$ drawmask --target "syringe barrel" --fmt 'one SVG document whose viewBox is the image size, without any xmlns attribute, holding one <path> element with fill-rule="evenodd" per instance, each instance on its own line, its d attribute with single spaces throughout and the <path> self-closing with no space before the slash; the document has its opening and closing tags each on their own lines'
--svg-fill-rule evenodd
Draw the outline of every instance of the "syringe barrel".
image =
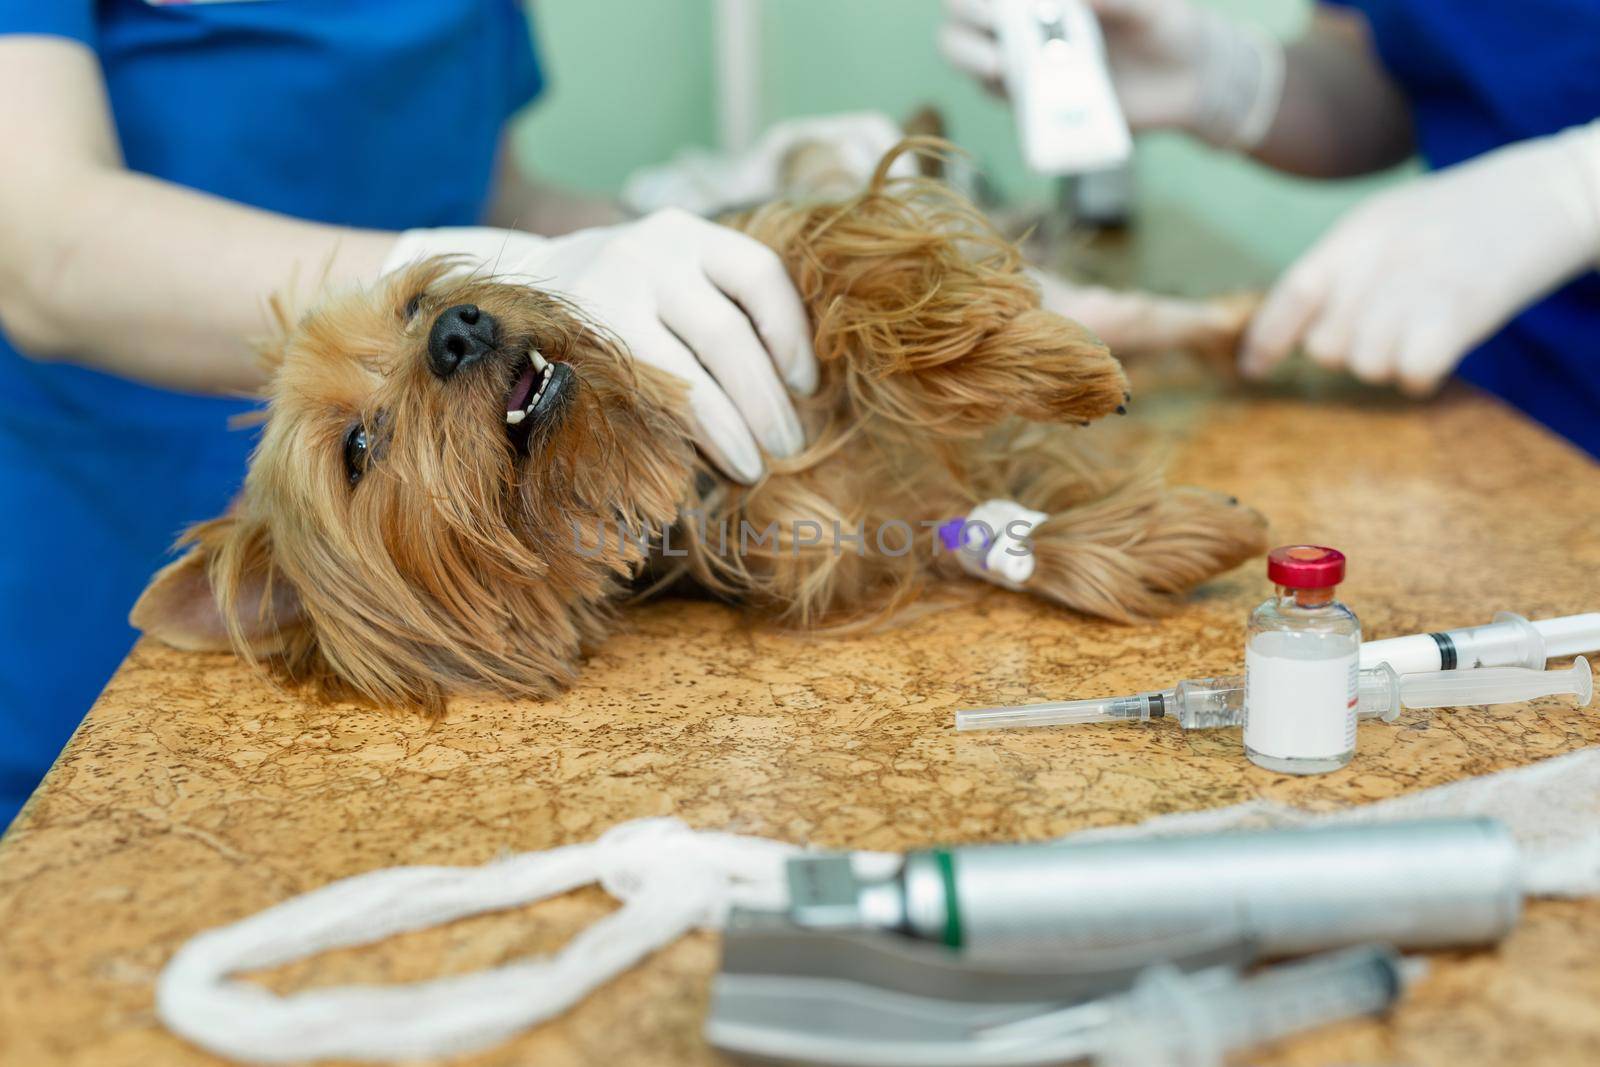
<svg viewBox="0 0 1600 1067">
<path fill-rule="evenodd" d="M 1209 729 L 1242 726 L 1244 722 L 1245 679 L 1243 674 L 1181 681 L 1173 690 L 1172 708 L 1166 712 L 1169 717 L 1175 717 L 1183 729 Z"/>
<path fill-rule="evenodd" d="M 1098 1062 L 1116 1067 L 1220 1063 L 1229 1052 L 1357 1016 L 1382 1013 L 1396 1002 L 1404 990 L 1403 958 L 1388 946 L 1363 946 L 1264 969 L 1247 978 L 1184 974 L 1167 965 L 1148 969 L 1120 1002 L 1106 1033 L 1106 1053 Z"/>
<path fill-rule="evenodd" d="M 1210 998 L 1213 1017 L 1225 1034 L 1223 1044 L 1231 1050 L 1296 1034 L 1302 1031 L 1357 1016 L 1381 1013 L 1391 1007 L 1405 991 L 1401 956 L 1388 946 L 1364 946 L 1266 969 L 1231 988 L 1213 991 Z"/>
<path fill-rule="evenodd" d="M 1542 670 L 1547 655 L 1545 641 L 1540 626 L 1510 612 L 1499 612 L 1491 623 L 1446 631 L 1363 642 L 1359 652 L 1360 666 L 1366 670 L 1386 663 L 1401 675 L 1436 671 L 1503 666 L 1518 666 Z M 1549 623 L 1565 620 L 1545 620 Z"/>
<path fill-rule="evenodd" d="M 1364 671 L 1386 663 L 1401 674 L 1440 670 L 1442 661 L 1440 646 L 1432 634 L 1418 634 L 1407 636 L 1362 642 L 1359 652 L 1359 664 Z"/>
<path fill-rule="evenodd" d="M 1421 948 L 1492 943 L 1515 924 L 1521 903 L 1516 845 L 1502 824 L 1482 819 L 1442 819 L 1429 821 L 1038 845 L 976 847 L 913 853 L 901 874 L 905 932 L 977 951 L 1076 951 L 1137 945 L 1198 934 L 1235 936 L 1254 941 L 1265 954 L 1293 954 L 1369 942 Z"/>
<path fill-rule="evenodd" d="M 1181 681 L 1174 689 L 1173 709 L 1167 712 L 1168 717 L 1175 717 L 1184 730 L 1203 730 L 1242 726 L 1244 722 L 1243 700 L 1245 684 L 1243 674 Z M 1362 670 L 1358 678 L 1358 719 L 1379 719 L 1392 722 L 1398 717 L 1401 707 L 1398 675 L 1385 665 L 1374 669 Z"/>
<path fill-rule="evenodd" d="M 1386 1012 L 1405 991 L 1400 954 L 1386 945 L 1363 945 L 1357 949 L 1324 953 L 1315 957 L 1265 969 L 1235 984 L 1193 988 L 1189 995 L 1214 1028 L 1223 1049 L 1246 1048 L 1347 1019 Z"/>
</svg>

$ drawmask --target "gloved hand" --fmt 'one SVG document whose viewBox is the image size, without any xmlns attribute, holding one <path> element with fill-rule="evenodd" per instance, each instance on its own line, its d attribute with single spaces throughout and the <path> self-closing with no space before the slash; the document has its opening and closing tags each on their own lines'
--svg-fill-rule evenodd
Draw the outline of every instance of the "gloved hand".
<svg viewBox="0 0 1600 1067">
<path fill-rule="evenodd" d="M 403 233 L 386 260 L 384 274 L 432 255 L 457 255 L 487 267 L 499 279 L 523 282 L 564 296 L 624 342 L 637 360 L 674 374 L 688 383 L 690 407 L 700 447 L 727 475 L 748 484 L 762 476 L 763 462 L 756 441 L 774 456 L 789 457 L 804 448 L 803 431 L 783 383 L 800 394 L 813 393 L 819 380 L 808 317 L 778 255 L 754 239 L 679 210 L 663 210 L 632 222 L 547 239 L 518 231 L 483 228 L 418 229 Z"/>
<path fill-rule="evenodd" d="M 882 157 L 906 136 L 900 126 L 886 115 L 870 110 L 793 118 L 776 122 L 748 149 L 734 153 L 687 148 L 668 161 L 640 168 L 627 177 L 620 196 L 625 207 L 639 214 L 675 206 L 706 217 L 798 193 L 802 199 L 828 195 L 829 189 L 817 189 L 802 176 L 800 189 L 786 189 L 796 154 L 819 152 L 828 165 L 827 177 L 840 186 L 840 198 L 853 194 L 866 185 Z M 890 175 L 906 178 L 917 174 L 916 158 L 908 152 L 896 160 Z"/>
<path fill-rule="evenodd" d="M 1185 0 L 1087 0 L 1101 25 L 1112 83 L 1131 129 L 1182 129 L 1217 146 L 1248 150 L 1260 143 L 1276 113 L 1282 88 L 1284 59 L 1281 45 L 1266 34 Z M 996 35 L 995 0 L 946 0 L 947 17 L 940 33 L 940 47 L 949 62 L 996 90 L 1003 86 L 1003 59 Z"/>
<path fill-rule="evenodd" d="M 1262 376 L 1300 343 L 1317 363 L 1347 369 L 1366 382 L 1398 381 L 1405 391 L 1419 395 L 1433 390 L 1466 353 L 1529 304 L 1577 274 L 1600 263 L 1600 122 L 1505 147 L 1375 196 L 1348 214 L 1283 276 L 1248 329 L 1240 365 L 1245 375 Z"/>
</svg>

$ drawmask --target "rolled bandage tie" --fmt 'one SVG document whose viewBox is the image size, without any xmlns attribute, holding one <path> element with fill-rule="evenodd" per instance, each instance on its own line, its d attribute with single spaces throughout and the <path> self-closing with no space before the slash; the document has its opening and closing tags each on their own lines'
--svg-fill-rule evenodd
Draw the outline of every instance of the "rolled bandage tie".
<svg viewBox="0 0 1600 1067">
<path fill-rule="evenodd" d="M 762 838 L 691 829 L 676 818 L 654 818 L 619 824 L 592 842 L 514 855 L 480 867 L 399 867 L 359 874 L 290 899 L 230 925 L 200 933 L 180 948 L 163 970 L 156 988 L 156 1013 L 170 1029 L 215 1054 L 250 1063 L 283 1063 L 330 1058 L 389 1062 L 476 1052 L 563 1011 L 625 969 L 694 928 L 720 928 L 732 906 L 778 909 L 788 902 L 784 862 L 800 849 Z M 623 904 L 578 934 L 552 955 L 519 958 L 487 970 L 382 986 L 320 986 L 282 995 L 237 975 L 256 970 L 562 894 L 595 881 Z"/>
<path fill-rule="evenodd" d="M 992 499 L 979 504 L 966 516 L 950 520 L 938 528 L 942 543 L 948 550 L 955 552 L 960 565 L 970 574 L 1008 589 L 1020 590 L 1034 572 L 1035 560 L 1029 540 L 1032 530 L 1047 519 L 1047 515 L 1010 500 Z"/>
</svg>

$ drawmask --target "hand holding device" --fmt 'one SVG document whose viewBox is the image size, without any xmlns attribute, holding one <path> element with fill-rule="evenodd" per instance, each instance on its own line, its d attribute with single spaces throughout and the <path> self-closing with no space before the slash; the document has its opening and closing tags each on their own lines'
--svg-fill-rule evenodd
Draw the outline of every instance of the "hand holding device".
<svg viewBox="0 0 1600 1067">
<path fill-rule="evenodd" d="M 996 31 L 1006 88 L 1014 106 L 1023 153 L 1030 167 L 1039 173 L 1062 174 L 1101 170 L 1122 164 L 1131 152 L 1131 139 L 1108 74 L 1098 25 L 1084 0 L 995 0 Z"/>
<path fill-rule="evenodd" d="M 1283 80 L 1283 48 L 1269 36 L 1184 0 L 1087 0 L 1085 6 L 1096 16 L 1103 36 L 1105 60 L 1119 105 L 1131 129 L 1183 129 L 1217 146 L 1249 150 L 1261 142 L 1276 112 Z M 1004 88 L 1019 105 L 1002 27 L 1004 13 L 1012 0 L 947 0 L 947 19 L 940 36 L 940 48 L 951 63 L 994 88 Z"/>
</svg>

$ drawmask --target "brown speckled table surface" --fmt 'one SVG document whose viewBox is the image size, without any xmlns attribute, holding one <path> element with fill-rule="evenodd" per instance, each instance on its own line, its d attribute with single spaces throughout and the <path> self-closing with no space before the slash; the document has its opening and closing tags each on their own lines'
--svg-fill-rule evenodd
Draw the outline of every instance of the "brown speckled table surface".
<svg viewBox="0 0 1600 1067">
<path fill-rule="evenodd" d="M 1243 617 L 1269 590 L 1258 562 L 1209 585 L 1182 611 L 1156 626 L 1127 628 L 1084 620 L 997 590 L 974 604 L 864 637 L 813 639 L 762 630 L 721 606 L 664 601 L 644 609 L 589 664 L 577 689 L 550 704 L 459 703 L 441 723 L 352 706 L 314 706 L 272 688 L 226 657 L 184 654 L 144 642 L 131 654 L 0 848 L 0 1064 L 212 1064 L 212 1058 L 161 1029 L 152 1012 L 152 983 L 165 960 L 190 935 L 342 876 L 396 863 L 478 864 L 501 853 L 587 840 L 618 821 L 652 814 L 824 846 L 899 849 L 942 841 L 1041 840 L 1079 828 L 1262 797 L 1323 807 L 1372 800 L 1600 743 L 1600 716 L 1551 701 L 1362 725 L 1355 762 L 1341 773 L 1297 780 L 1255 769 L 1243 759 L 1237 730 L 1185 735 L 1170 725 L 955 735 L 950 718 L 958 707 L 1133 690 L 1240 668 Z M 1504 407 L 1461 388 L 1424 407 L 1316 384 L 1239 396 L 1195 379 L 1140 393 L 1143 420 L 1163 426 L 1182 479 L 1236 493 L 1271 516 L 1277 538 L 1335 543 L 1353 560 L 1345 593 L 1371 638 L 1480 622 L 1504 607 L 1538 618 L 1600 607 L 1600 468 Z M 1600 903 L 1534 902 L 1514 935 L 1495 951 L 1445 956 L 1390 1021 L 1350 1023 L 1259 1053 L 1252 1063 L 1321 1064 L 1600 1063 Z M 707 1063 L 717 1060 L 698 1036 L 718 942 L 698 933 L 659 953 L 558 1020 L 468 1064 Z M 389 981 L 471 969 L 550 947 L 609 906 L 591 889 L 556 902 L 326 956 L 261 976 L 276 988 L 349 981 Z"/>
</svg>

